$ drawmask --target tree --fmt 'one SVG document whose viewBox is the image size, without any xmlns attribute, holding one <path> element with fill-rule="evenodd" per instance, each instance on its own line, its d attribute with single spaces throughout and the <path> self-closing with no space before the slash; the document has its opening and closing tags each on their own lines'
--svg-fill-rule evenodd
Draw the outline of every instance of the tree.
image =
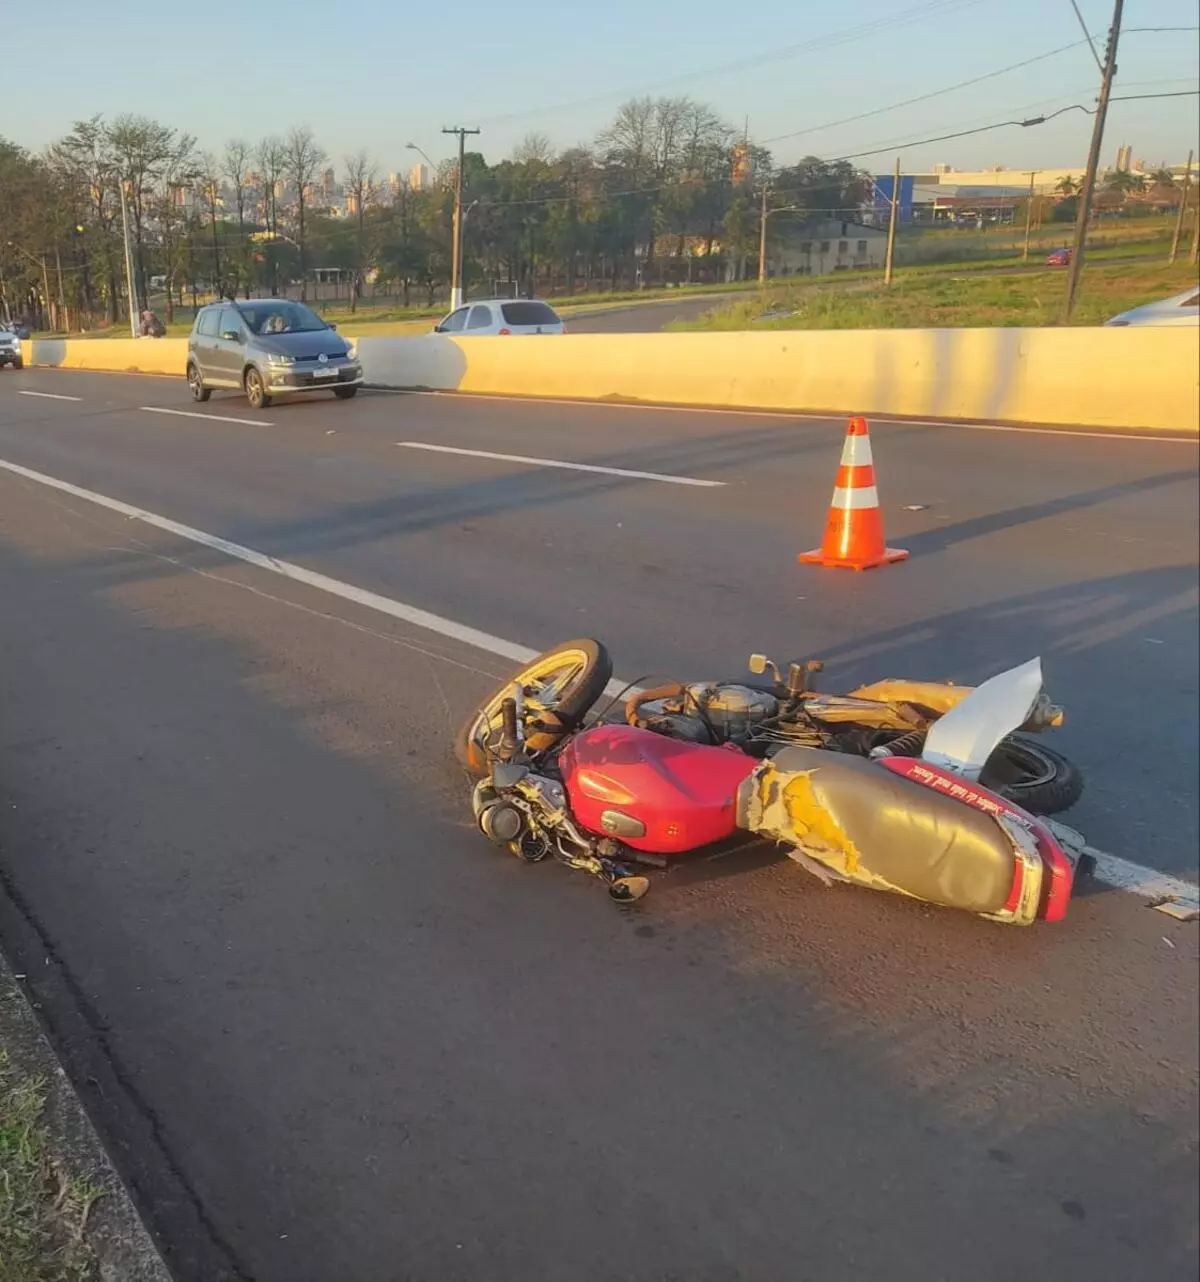
<svg viewBox="0 0 1200 1282">
<path fill-rule="evenodd" d="M 195 138 L 142 116 L 122 115 L 106 128 L 107 140 L 115 161 L 117 175 L 125 187 L 131 217 L 136 275 L 135 288 L 138 298 L 145 299 L 147 292 L 146 241 L 146 225 L 148 206 L 154 199 L 157 186 L 167 170 L 181 166 L 194 150 Z M 131 307 L 136 310 L 136 300 L 131 300 Z"/>
<path fill-rule="evenodd" d="M 278 294 L 278 263 L 274 241 L 278 231 L 279 189 L 286 170 L 286 153 L 284 143 L 279 138 L 271 136 L 261 141 L 256 150 L 256 162 L 259 168 L 262 185 L 262 197 L 260 213 L 267 232 L 265 260 L 267 282 L 272 294 Z"/>
<path fill-rule="evenodd" d="M 378 169 L 376 162 L 371 159 L 365 150 L 361 150 L 354 155 L 344 159 L 346 175 L 345 189 L 349 204 L 353 203 L 356 222 L 356 247 L 354 263 L 354 281 L 351 292 L 351 312 L 355 312 L 362 287 L 365 267 L 365 229 L 368 204 L 373 200 Z"/>
<path fill-rule="evenodd" d="M 1081 185 L 1071 175 L 1064 175 L 1058 182 L 1055 187 L 1055 191 L 1064 197 L 1068 197 L 1077 193 Z"/>
<path fill-rule="evenodd" d="M 306 209 L 311 200 L 312 186 L 318 168 L 327 158 L 316 142 L 311 129 L 307 125 L 291 129 L 284 146 L 284 172 L 294 187 L 296 194 L 297 219 L 296 223 L 301 295 L 302 302 L 307 298 L 306 226 L 305 221 Z"/>
<path fill-rule="evenodd" d="M 1125 195 L 1144 192 L 1146 186 L 1145 179 L 1142 175 L 1119 169 L 1106 174 L 1105 185 L 1109 190 Z"/>
<path fill-rule="evenodd" d="M 248 299 L 250 295 L 250 276 L 247 252 L 246 227 L 247 202 L 249 191 L 249 167 L 251 159 L 251 147 L 244 139 L 234 138 L 226 143 L 222 160 L 222 172 L 229 185 L 233 195 L 237 224 L 237 242 L 236 253 L 229 256 L 233 263 L 231 274 L 234 295 L 240 283 Z"/>
<path fill-rule="evenodd" d="M 221 204 L 219 167 L 216 159 L 210 152 L 204 152 L 200 160 L 197 193 L 209 215 L 212 257 L 211 281 L 219 298 L 226 295 L 225 281 L 223 276 L 218 227 L 218 209 Z"/>
</svg>

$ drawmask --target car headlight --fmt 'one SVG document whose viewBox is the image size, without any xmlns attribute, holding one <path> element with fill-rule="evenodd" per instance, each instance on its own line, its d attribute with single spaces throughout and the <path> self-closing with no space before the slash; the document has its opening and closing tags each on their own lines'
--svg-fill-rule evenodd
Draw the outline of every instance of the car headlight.
<svg viewBox="0 0 1200 1282">
<path fill-rule="evenodd" d="M 295 363 L 295 357 L 290 355 L 270 353 L 267 356 L 267 361 L 269 365 L 282 367 L 293 366 Z"/>
</svg>

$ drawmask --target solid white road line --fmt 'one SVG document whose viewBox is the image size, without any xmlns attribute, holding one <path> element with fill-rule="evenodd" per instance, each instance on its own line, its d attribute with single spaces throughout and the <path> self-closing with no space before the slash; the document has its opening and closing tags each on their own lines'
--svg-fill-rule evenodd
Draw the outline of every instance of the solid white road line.
<svg viewBox="0 0 1200 1282">
<path fill-rule="evenodd" d="M 48 393 L 22 389 L 17 393 L 21 395 L 40 398 L 76 402 L 80 402 L 83 398 L 76 396 Z"/>
<path fill-rule="evenodd" d="M 604 466 L 454 447 L 411 441 L 395 442 L 399 447 L 506 462 L 511 462 L 543 467 L 594 473 L 696 487 L 715 488 L 724 486 L 726 482 Z"/>
<path fill-rule="evenodd" d="M 837 425 L 844 422 L 847 413 L 819 413 L 797 410 L 743 409 L 728 407 L 666 405 L 649 402 L 573 399 L 462 392 L 451 390 L 431 390 L 372 388 L 373 392 L 386 395 L 423 396 L 447 399 L 506 402 L 528 405 L 553 405 L 614 410 L 732 416 L 746 418 L 793 419 Z M 1200 444 L 1200 437 L 1179 435 L 1152 435 L 1145 433 L 1083 430 L 907 418 L 865 416 L 882 430 L 892 426 L 909 426 L 1106 440 L 1121 440 L 1179 444 L 1194 447 Z"/>
<path fill-rule="evenodd" d="M 187 411 L 163 407 L 140 406 L 139 409 L 146 412 L 228 423 L 256 426 L 272 426 L 273 422 L 265 420 L 222 416 L 203 412 Z"/>
<path fill-rule="evenodd" d="M 87 501 L 260 568 L 518 664 L 527 664 L 539 652 L 474 628 L 282 560 L 99 493 L 0 458 L 2 470 Z M 1118 888 L 1149 898 L 1176 896 L 1182 899 L 1195 899 L 1198 886 L 1156 870 L 1088 847 L 1096 858 L 1099 877 Z M 623 686 L 614 678 L 605 690 L 611 695 L 630 692 L 637 687 Z"/>
</svg>

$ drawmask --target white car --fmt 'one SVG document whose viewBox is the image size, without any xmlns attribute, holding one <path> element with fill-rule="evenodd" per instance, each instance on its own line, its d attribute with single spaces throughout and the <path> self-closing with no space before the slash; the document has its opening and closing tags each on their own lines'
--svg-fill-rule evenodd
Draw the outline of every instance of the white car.
<svg viewBox="0 0 1200 1282">
<path fill-rule="evenodd" d="M 0 366 L 9 365 L 15 369 L 23 368 L 24 361 L 22 341 L 16 332 L 0 326 Z"/>
<path fill-rule="evenodd" d="M 554 334 L 565 334 L 565 324 L 549 305 L 539 300 L 527 299 L 490 299 L 470 302 L 451 313 L 434 327 L 433 333 L 467 336 Z"/>
<path fill-rule="evenodd" d="M 1200 324 L 1200 291 L 1193 287 L 1172 297 L 1131 309 L 1112 318 L 1104 323 L 1109 326 L 1186 326 Z"/>
</svg>

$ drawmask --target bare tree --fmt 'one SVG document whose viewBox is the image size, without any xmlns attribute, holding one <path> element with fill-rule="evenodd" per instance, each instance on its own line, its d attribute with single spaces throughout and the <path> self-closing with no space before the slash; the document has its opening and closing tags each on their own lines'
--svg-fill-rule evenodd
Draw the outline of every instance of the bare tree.
<svg viewBox="0 0 1200 1282">
<path fill-rule="evenodd" d="M 256 162 L 259 168 L 262 184 L 262 216 L 267 232 L 267 273 L 272 294 L 278 294 L 277 264 L 275 257 L 273 239 L 278 231 L 278 214 L 279 186 L 284 177 L 286 156 L 283 142 L 278 137 L 268 137 L 260 142 L 256 150 Z"/>
<path fill-rule="evenodd" d="M 238 232 L 238 243 L 236 260 L 236 273 L 248 299 L 250 291 L 249 273 L 246 258 L 246 208 L 249 189 L 249 169 L 251 158 L 251 147 L 244 139 L 230 139 L 226 144 L 222 161 L 222 171 L 233 193 Z M 234 293 L 239 281 L 234 280 Z"/>
<path fill-rule="evenodd" d="M 212 283 L 218 296 L 225 297 L 225 284 L 223 275 L 218 228 L 219 209 L 221 205 L 219 166 L 215 157 L 207 152 L 201 155 L 197 180 L 197 192 L 208 213 L 212 252 Z"/>
<path fill-rule="evenodd" d="M 326 154 L 317 144 L 311 129 L 307 126 L 299 126 L 290 131 L 284 147 L 284 171 L 296 189 L 297 209 L 297 242 L 302 302 L 307 299 L 305 224 L 306 209 L 312 194 L 311 190 L 318 167 L 326 161 Z"/>
<path fill-rule="evenodd" d="M 166 171 L 181 164 L 194 150 L 195 138 L 142 116 L 122 115 L 106 128 L 108 142 L 115 156 L 118 172 L 125 186 L 132 219 L 137 280 L 136 293 L 145 299 L 147 287 L 145 256 L 145 224 L 148 205 L 154 198 Z"/>
<path fill-rule="evenodd" d="M 361 150 L 352 156 L 346 157 L 344 163 L 346 176 L 345 189 L 348 199 L 353 203 L 356 220 L 356 242 L 355 277 L 351 295 L 351 312 L 355 312 L 363 283 L 365 252 L 365 223 L 367 206 L 374 199 L 378 166 L 365 150 Z"/>
</svg>

